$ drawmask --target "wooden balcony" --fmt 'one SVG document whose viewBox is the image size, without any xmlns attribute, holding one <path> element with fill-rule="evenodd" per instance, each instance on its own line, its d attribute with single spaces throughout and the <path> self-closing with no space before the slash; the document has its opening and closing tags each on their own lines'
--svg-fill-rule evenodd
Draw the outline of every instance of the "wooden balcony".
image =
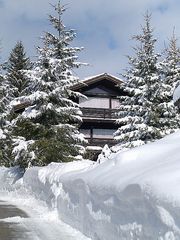
<svg viewBox="0 0 180 240">
<path fill-rule="evenodd" d="M 87 118 L 100 119 L 109 119 L 114 120 L 118 118 L 117 113 L 118 113 L 118 109 L 111 109 L 95 108 L 81 108 L 82 114 L 83 114 L 83 118 Z"/>
</svg>

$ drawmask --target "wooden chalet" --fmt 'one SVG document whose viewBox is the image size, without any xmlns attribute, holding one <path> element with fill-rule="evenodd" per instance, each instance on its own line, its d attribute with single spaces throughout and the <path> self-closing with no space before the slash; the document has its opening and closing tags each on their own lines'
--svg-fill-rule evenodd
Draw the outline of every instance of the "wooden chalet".
<svg viewBox="0 0 180 240">
<path fill-rule="evenodd" d="M 117 114 L 120 103 L 118 96 L 124 95 L 123 91 L 119 87 L 123 81 L 118 78 L 106 73 L 104 73 L 99 75 L 87 78 L 79 83 L 73 86 L 72 90 L 79 92 L 86 96 L 87 98 L 80 97 L 80 98 L 76 100 L 79 104 L 80 108 L 82 112 L 83 123 L 80 127 L 80 132 L 84 134 L 86 139 L 88 140 L 88 144 L 87 148 L 90 151 L 95 153 L 94 158 L 101 152 L 102 147 L 106 144 L 110 146 L 115 144 L 113 137 L 114 132 L 117 130 L 116 120 L 117 118 Z M 25 102 L 14 106 L 14 111 L 18 113 L 22 112 L 27 107 L 32 104 Z"/>
<path fill-rule="evenodd" d="M 87 97 L 87 99 L 83 98 L 79 98 L 79 105 L 81 109 L 83 116 L 83 122 L 80 128 L 80 132 L 84 134 L 89 144 L 88 149 L 90 149 L 99 152 L 102 147 L 106 144 L 110 146 L 114 145 L 115 143 L 113 139 L 113 134 L 117 129 L 116 121 L 117 117 L 117 114 L 120 103 L 118 97 L 125 94 L 120 90 L 119 86 L 122 82 L 122 80 L 107 73 L 104 73 L 93 77 L 90 77 L 84 80 L 80 83 L 74 86 L 72 89 L 81 93 Z"/>
</svg>

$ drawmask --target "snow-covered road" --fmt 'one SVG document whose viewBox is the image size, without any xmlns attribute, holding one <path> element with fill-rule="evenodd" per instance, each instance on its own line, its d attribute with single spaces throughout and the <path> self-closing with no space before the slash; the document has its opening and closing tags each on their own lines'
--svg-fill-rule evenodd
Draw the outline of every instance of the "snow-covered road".
<svg viewBox="0 0 180 240">
<path fill-rule="evenodd" d="M 9 239 L 24 239 L 25 235 L 25 228 L 24 230 L 21 226 L 21 229 L 18 223 L 14 223 L 13 218 L 19 216 L 19 218 L 26 218 L 28 217 L 26 213 L 23 211 L 14 206 L 2 201 L 0 203 L 0 239 L 4 239 L 2 240 Z M 12 220 L 12 222 L 9 221 L 11 218 Z M 8 221 L 7 220 L 8 218 Z"/>
<path fill-rule="evenodd" d="M 36 215 L 32 217 L 33 213 L 31 216 L 23 210 L 16 206 L 8 202 L 0 201 L 0 240 L 22 240 L 26 239 L 27 240 L 73 240 L 82 239 L 78 232 L 67 225 L 58 220 L 54 217 L 54 213 L 45 214 L 43 218 L 43 214 L 40 216 Z"/>
</svg>

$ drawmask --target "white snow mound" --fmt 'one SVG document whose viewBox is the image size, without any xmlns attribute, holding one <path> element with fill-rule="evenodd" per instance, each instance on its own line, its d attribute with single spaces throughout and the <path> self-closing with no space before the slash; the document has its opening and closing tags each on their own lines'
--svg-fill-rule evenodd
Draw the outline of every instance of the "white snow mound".
<svg viewBox="0 0 180 240">
<path fill-rule="evenodd" d="M 105 161 L 101 164 L 94 164 L 90 161 L 79 161 L 71 163 L 50 164 L 49 166 L 40 168 L 35 167 L 27 170 L 23 178 L 24 186 L 34 193 L 38 199 L 45 200 L 49 207 L 57 209 L 60 218 L 65 222 L 81 231 L 85 235 L 95 240 L 180 240 L 180 193 L 179 189 L 180 181 L 180 130 L 158 141 L 127 151 L 113 154 Z"/>
</svg>

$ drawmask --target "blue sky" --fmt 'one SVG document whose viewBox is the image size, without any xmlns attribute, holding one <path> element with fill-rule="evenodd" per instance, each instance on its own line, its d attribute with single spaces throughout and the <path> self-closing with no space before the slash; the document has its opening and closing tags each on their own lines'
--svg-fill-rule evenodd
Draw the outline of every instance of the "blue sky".
<svg viewBox="0 0 180 240">
<path fill-rule="evenodd" d="M 143 23 L 143 15 L 148 9 L 152 14 L 152 25 L 154 28 L 154 36 L 158 39 L 157 46 L 157 51 L 161 52 L 164 46 L 165 42 L 167 43 L 172 34 L 174 26 L 177 37 L 180 37 L 180 23 L 179 19 L 180 5 L 180 0 L 111 0 L 62 0 L 62 4 L 68 4 L 68 8 L 64 15 L 64 22 L 66 26 L 76 29 L 77 37 L 72 45 L 82 47 L 84 47 L 84 51 L 78 55 L 80 61 L 89 63 L 89 67 L 83 67 L 75 72 L 82 78 L 104 72 L 119 76 L 128 65 L 126 55 L 133 54 L 132 46 L 134 46 L 131 36 L 140 32 L 140 27 Z M 55 0 L 0 0 L 0 36 L 2 48 L 1 55 L 1 60 L 6 60 L 10 51 L 14 46 L 18 40 L 22 40 L 29 56 L 34 59 L 36 54 L 35 47 L 41 43 L 39 38 L 43 33 L 43 31 L 50 30 L 50 26 L 47 19 L 48 15 L 51 11 L 50 2 L 55 4 Z"/>
</svg>

